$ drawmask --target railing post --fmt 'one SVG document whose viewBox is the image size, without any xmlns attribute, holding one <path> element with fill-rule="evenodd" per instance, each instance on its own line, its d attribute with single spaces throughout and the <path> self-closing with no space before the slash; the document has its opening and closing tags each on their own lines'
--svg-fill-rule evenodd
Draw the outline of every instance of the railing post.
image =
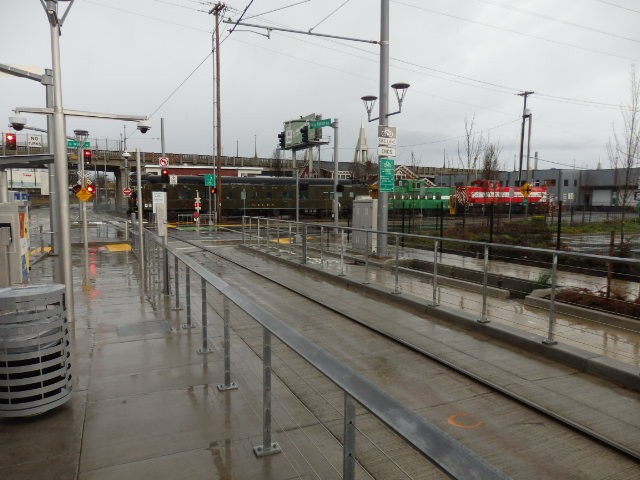
<svg viewBox="0 0 640 480">
<path fill-rule="evenodd" d="M 206 282 L 204 278 L 201 278 L 202 317 L 202 347 L 197 350 L 197 354 L 205 354 L 213 352 L 213 348 L 208 346 L 208 338 L 207 311 L 206 288 Z"/>
<path fill-rule="evenodd" d="M 344 260 L 345 248 L 345 234 L 344 230 L 340 229 L 340 236 L 341 240 L 340 251 L 340 271 L 339 276 L 345 276 L 345 264 Z"/>
<path fill-rule="evenodd" d="M 288 226 L 288 232 L 289 250 L 289 254 L 292 255 L 293 255 L 293 243 L 292 230 L 291 223 L 289 223 Z"/>
<path fill-rule="evenodd" d="M 302 249 L 302 264 L 306 264 L 307 262 L 307 235 L 308 231 L 307 226 L 306 224 L 303 224 L 303 228 Z M 297 231 L 297 226 L 296 229 Z"/>
<path fill-rule="evenodd" d="M 320 265 L 321 269 L 324 269 L 324 253 L 323 244 L 324 228 L 321 224 L 320 229 Z"/>
<path fill-rule="evenodd" d="M 370 238 L 371 232 L 367 230 L 365 237 L 365 279 L 364 284 L 369 284 L 369 256 L 370 242 Z"/>
<path fill-rule="evenodd" d="M 271 344 L 271 334 L 267 329 L 263 327 L 263 444 L 253 447 L 254 452 L 257 457 L 261 457 L 282 452 L 277 442 L 272 442 L 271 435 Z"/>
<path fill-rule="evenodd" d="M 356 417 L 355 413 L 356 407 L 354 399 L 345 392 L 344 395 L 344 406 L 343 429 L 344 440 L 343 445 L 343 480 L 354 480 L 355 478 L 356 435 L 355 423 Z"/>
<path fill-rule="evenodd" d="M 41 225 L 39 225 L 40 246 L 40 253 L 43 254 L 44 254 L 44 247 L 43 230 L 43 226 Z"/>
<path fill-rule="evenodd" d="M 399 241 L 400 237 L 397 233 L 395 236 L 395 282 L 393 294 L 398 294 L 400 293 L 399 288 Z"/>
<path fill-rule="evenodd" d="M 182 325 L 182 329 L 187 329 L 196 328 L 192 325 L 191 312 L 191 297 L 190 290 L 191 292 L 190 270 L 189 266 L 185 264 L 185 285 L 186 307 L 186 311 L 187 323 Z"/>
<path fill-rule="evenodd" d="M 437 298 L 438 282 L 438 252 L 439 242 L 440 241 L 436 240 L 434 245 L 433 268 L 433 282 L 432 280 L 433 292 L 432 302 L 431 306 L 437 306 L 438 304 Z"/>
<path fill-rule="evenodd" d="M 484 245 L 484 256 L 483 275 L 482 298 L 482 310 L 481 317 L 478 319 L 478 323 L 488 323 L 489 321 L 487 315 L 487 301 L 488 279 L 488 267 L 489 249 L 488 245 Z"/>
<path fill-rule="evenodd" d="M 217 387 L 219 391 L 233 390 L 238 388 L 237 384 L 231 381 L 230 364 L 230 314 L 229 301 L 228 297 L 224 296 L 223 301 L 223 311 L 224 331 L 223 335 L 224 361 L 224 384 L 218 384 Z"/>
<path fill-rule="evenodd" d="M 241 235 L 242 245 L 245 245 L 245 224 L 246 218 L 243 214 L 242 218 Z"/>
<path fill-rule="evenodd" d="M 256 240 L 257 242 L 256 247 L 259 248 L 260 246 L 260 219 L 258 216 L 257 221 L 257 236 Z"/>
<path fill-rule="evenodd" d="M 271 236 L 270 227 L 270 222 L 268 217 L 266 220 L 266 247 L 265 249 L 268 253 L 270 246 L 270 234 Z"/>
<path fill-rule="evenodd" d="M 558 343 L 554 339 L 554 330 L 556 318 L 555 303 L 555 297 L 557 285 L 557 270 L 558 258 L 557 253 L 553 253 L 553 260 L 551 278 L 550 305 L 549 310 L 549 314 L 548 337 L 541 342 L 547 345 L 554 345 Z"/>
<path fill-rule="evenodd" d="M 178 257 L 174 255 L 174 274 L 175 296 L 175 310 L 180 310 L 180 304 L 179 281 L 179 264 Z"/>
<path fill-rule="evenodd" d="M 276 256 L 280 256 L 280 222 L 276 223 Z"/>
</svg>

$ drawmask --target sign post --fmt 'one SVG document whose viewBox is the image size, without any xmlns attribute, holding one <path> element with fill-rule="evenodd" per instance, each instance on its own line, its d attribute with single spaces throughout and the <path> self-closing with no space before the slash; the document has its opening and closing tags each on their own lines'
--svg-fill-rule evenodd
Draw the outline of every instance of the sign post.
<svg viewBox="0 0 640 480">
<path fill-rule="evenodd" d="M 209 196 L 208 194 L 209 200 L 209 225 L 212 225 L 212 207 L 211 203 L 212 195 L 212 189 L 216 187 L 216 175 L 214 174 L 205 174 L 205 186 L 209 186 Z"/>
</svg>

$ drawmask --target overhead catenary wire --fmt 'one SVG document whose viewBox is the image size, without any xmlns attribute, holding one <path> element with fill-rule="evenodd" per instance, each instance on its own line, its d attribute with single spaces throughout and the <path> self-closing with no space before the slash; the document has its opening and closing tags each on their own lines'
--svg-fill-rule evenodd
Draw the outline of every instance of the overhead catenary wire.
<svg viewBox="0 0 640 480">
<path fill-rule="evenodd" d="M 332 16 L 338 11 L 346 5 L 351 0 L 346 0 L 336 8 L 319 22 L 308 30 L 308 32 L 311 32 L 317 27 Z"/>
<path fill-rule="evenodd" d="M 640 11 L 627 7 L 618 4 L 610 1 L 604 0 L 594 0 L 600 3 L 604 4 L 617 8 L 631 12 L 640 14 Z"/>
</svg>

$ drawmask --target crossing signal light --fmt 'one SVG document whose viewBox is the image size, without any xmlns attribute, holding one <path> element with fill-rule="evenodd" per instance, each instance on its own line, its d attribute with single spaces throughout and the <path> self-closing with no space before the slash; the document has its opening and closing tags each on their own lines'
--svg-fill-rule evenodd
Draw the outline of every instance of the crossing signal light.
<svg viewBox="0 0 640 480">
<path fill-rule="evenodd" d="M 5 146 L 7 150 L 15 150 L 17 149 L 16 142 L 16 135 L 13 133 L 6 133 L 5 136 Z"/>
<path fill-rule="evenodd" d="M 282 149 L 286 148 L 285 147 L 285 132 L 282 132 L 278 134 L 279 143 L 279 147 Z"/>
<path fill-rule="evenodd" d="M 91 184 L 90 184 L 86 186 L 86 189 L 90 194 L 94 194 L 96 189 L 95 190 L 95 186 Z"/>
<path fill-rule="evenodd" d="M 163 183 L 168 183 L 169 181 L 169 173 L 167 169 L 163 169 L 161 172 L 161 179 Z"/>
<path fill-rule="evenodd" d="M 84 163 L 86 164 L 90 164 L 92 160 L 92 150 L 86 149 L 83 152 Z"/>
<path fill-rule="evenodd" d="M 305 125 L 305 126 L 300 129 L 300 131 L 302 135 L 302 142 L 306 144 L 309 143 L 309 127 Z"/>
<path fill-rule="evenodd" d="M 79 193 L 82 188 L 83 187 L 79 184 L 75 184 L 72 189 L 75 194 Z"/>
</svg>

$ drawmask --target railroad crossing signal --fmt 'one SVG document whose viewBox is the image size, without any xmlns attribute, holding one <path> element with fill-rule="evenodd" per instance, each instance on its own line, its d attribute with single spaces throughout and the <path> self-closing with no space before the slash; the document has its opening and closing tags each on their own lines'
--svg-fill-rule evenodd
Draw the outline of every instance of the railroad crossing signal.
<svg viewBox="0 0 640 480">
<path fill-rule="evenodd" d="M 532 191 L 532 189 L 531 185 L 527 182 L 526 182 L 521 186 L 520 190 L 525 199 L 529 197 Z"/>
</svg>

